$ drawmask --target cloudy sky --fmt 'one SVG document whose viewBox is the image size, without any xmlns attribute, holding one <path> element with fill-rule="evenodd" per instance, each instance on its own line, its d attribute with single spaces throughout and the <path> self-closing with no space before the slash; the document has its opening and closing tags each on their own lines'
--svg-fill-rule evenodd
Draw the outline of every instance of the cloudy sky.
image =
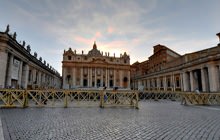
<svg viewBox="0 0 220 140">
<path fill-rule="evenodd" d="M 137 61 L 141 62 L 147 59 L 153 52 L 153 45 L 162 44 L 172 49 L 180 54 L 188 53 L 215 46 L 219 42 L 215 34 L 220 32 L 220 0 L 0 0 L 0 31 L 5 31 L 7 24 L 9 24 L 11 33 L 16 32 L 18 41 L 26 40 L 26 44 L 30 44 L 33 53 L 35 52 L 61 73 L 62 69 L 62 55 L 64 50 L 70 47 L 80 53 L 84 50 L 85 53 L 92 49 L 93 43 L 95 40 L 99 50 L 105 52 L 110 52 L 110 56 L 114 53 L 118 56 L 122 53 L 126 52 L 130 54 L 131 64 Z"/>
</svg>

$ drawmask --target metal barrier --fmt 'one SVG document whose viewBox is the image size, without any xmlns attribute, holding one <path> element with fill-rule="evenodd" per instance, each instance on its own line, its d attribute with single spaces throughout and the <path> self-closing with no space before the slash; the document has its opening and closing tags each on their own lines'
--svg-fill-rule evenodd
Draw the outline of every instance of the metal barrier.
<svg viewBox="0 0 220 140">
<path fill-rule="evenodd" d="M 26 95 L 24 90 L 11 90 L 8 89 L 4 90 L 0 90 L 0 100 L 1 106 L 8 107 L 16 107 L 18 106 L 25 107 L 25 103 L 26 99 L 25 101 L 26 96 L 25 98 Z"/>
<path fill-rule="evenodd" d="M 162 99 L 166 99 L 174 101 L 181 101 L 181 104 L 188 105 L 192 104 L 193 105 L 220 105 L 220 93 L 198 93 L 200 94 L 193 92 L 189 92 L 173 91 L 169 91 L 151 90 L 144 90 L 146 91 L 139 92 L 139 96 L 140 100 L 153 100 L 157 101 Z"/>
<path fill-rule="evenodd" d="M 108 91 L 103 91 L 103 93 L 101 95 L 104 100 L 103 101 L 101 104 L 101 107 L 112 106 L 127 106 L 134 107 L 138 109 L 138 99 L 139 101 L 138 92 L 136 91 L 128 90 L 124 91 L 123 89 L 123 91 L 117 90 L 119 91 L 114 91 L 106 90 Z"/>
<path fill-rule="evenodd" d="M 182 97 L 181 104 L 188 105 L 188 104 L 199 105 L 220 105 L 220 93 L 200 93 L 198 94 L 190 92 L 185 93 L 181 92 L 183 93 L 180 93 L 181 97 Z"/>
<path fill-rule="evenodd" d="M 132 90 L 115 90 L 117 91 L 109 90 L 57 90 L 53 89 L 47 90 L 27 90 L 5 89 L 0 89 L 0 107 L 8 107 L 6 108 L 13 107 L 70 107 L 93 106 L 107 107 L 118 106 L 122 106 L 133 107 L 138 108 L 138 100 L 153 100 L 157 101 L 163 99 L 175 101 L 181 101 L 181 103 L 186 105 L 190 104 L 195 105 L 220 105 L 220 93 L 203 93 L 197 94 L 192 92 L 168 91 L 151 90 L 147 90 L 140 92 Z"/>
<path fill-rule="evenodd" d="M 180 101 L 181 98 L 179 93 L 177 92 L 168 91 L 152 90 L 145 90 L 141 92 L 139 92 L 139 96 L 140 100 L 153 100 L 157 101 L 162 99 L 166 99 L 174 101 Z"/>
<path fill-rule="evenodd" d="M 98 106 L 102 107 L 115 106 L 126 106 L 138 108 L 138 95 L 136 91 L 117 91 L 95 90 L 57 90 L 53 89 L 47 90 L 22 90 L 4 89 L 0 89 L 0 107 L 7 107 L 5 108 L 12 107 L 71 107 L 92 106 Z"/>
</svg>

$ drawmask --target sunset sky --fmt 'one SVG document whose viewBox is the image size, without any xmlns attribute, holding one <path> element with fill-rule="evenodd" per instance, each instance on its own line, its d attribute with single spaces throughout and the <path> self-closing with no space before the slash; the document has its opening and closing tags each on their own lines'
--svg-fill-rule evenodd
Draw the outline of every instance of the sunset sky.
<svg viewBox="0 0 220 140">
<path fill-rule="evenodd" d="M 82 52 L 87 53 L 91 50 L 95 40 L 99 50 L 105 52 L 109 52 L 112 57 L 114 52 L 118 58 L 121 53 L 127 52 L 130 56 L 131 60 L 131 64 L 137 61 L 141 62 L 147 59 L 153 52 L 153 45 L 162 44 L 166 46 L 180 54 L 183 54 L 204 49 L 215 46 L 219 43 L 215 33 L 220 32 L 220 0 L 0 0 L 0 31 L 4 31 L 8 23 L 10 26 L 10 33 L 16 32 L 18 42 L 25 40 L 26 44 L 30 44 L 32 53 L 37 52 L 39 58 L 40 56 L 62 74 L 62 57 L 64 49 L 68 49 L 70 47 L 78 53 Z"/>
</svg>

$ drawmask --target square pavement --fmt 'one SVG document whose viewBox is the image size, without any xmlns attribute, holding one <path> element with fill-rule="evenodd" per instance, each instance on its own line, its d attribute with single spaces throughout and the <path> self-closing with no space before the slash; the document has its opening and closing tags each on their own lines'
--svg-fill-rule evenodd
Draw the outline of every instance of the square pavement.
<svg viewBox="0 0 220 140">
<path fill-rule="evenodd" d="M 2 124 L 2 128 L 0 128 L 0 135 L 2 138 L 1 129 L 3 132 L 5 140 L 137 140 L 163 140 L 173 140 L 177 139 L 188 140 L 220 140 L 220 106 L 182 106 L 179 102 L 165 101 L 147 101 L 140 101 L 140 109 L 138 110 L 131 108 L 119 107 L 109 108 L 89 107 L 55 108 L 28 108 L 0 109 L 0 116 Z"/>
</svg>

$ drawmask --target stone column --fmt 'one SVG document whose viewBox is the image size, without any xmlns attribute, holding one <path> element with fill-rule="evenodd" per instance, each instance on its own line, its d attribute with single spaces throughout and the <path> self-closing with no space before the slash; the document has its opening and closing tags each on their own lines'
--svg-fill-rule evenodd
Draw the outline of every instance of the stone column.
<svg viewBox="0 0 220 140">
<path fill-rule="evenodd" d="M 121 70 L 119 75 L 120 77 L 120 87 L 123 87 L 123 70 Z"/>
<path fill-rule="evenodd" d="M 148 78 L 147 80 L 147 90 L 151 89 L 150 88 L 150 83 Z"/>
<path fill-rule="evenodd" d="M 137 90 L 138 89 L 142 86 L 142 81 L 140 79 L 136 81 L 138 82 L 137 86 Z"/>
<path fill-rule="evenodd" d="M 216 70 L 216 66 L 214 65 L 209 65 L 208 69 L 208 73 L 210 86 L 208 87 L 210 87 L 210 91 L 212 92 L 216 92 L 218 90 L 218 86 L 217 85 L 218 81 L 217 78 L 218 78 L 216 73 L 217 71 Z"/>
<path fill-rule="evenodd" d="M 216 75 L 217 85 L 217 91 L 220 91 L 220 76 L 219 65 L 217 66 L 215 66 L 216 71 Z M 219 45 L 220 45 L 220 44 L 219 43 Z"/>
<path fill-rule="evenodd" d="M 76 86 L 76 68 L 72 68 L 72 83 L 69 84 L 72 84 L 75 88 Z"/>
<path fill-rule="evenodd" d="M 6 75 L 7 71 L 6 73 L 7 67 L 7 65 L 8 53 L 0 51 L 0 88 L 5 88 L 6 87 L 5 82 L 6 78 L 5 80 Z"/>
<path fill-rule="evenodd" d="M 183 75 L 184 74 L 180 73 L 180 85 L 181 91 L 184 91 L 183 82 Z"/>
<path fill-rule="evenodd" d="M 185 72 L 182 73 L 183 77 L 183 91 L 189 91 L 189 87 L 188 84 L 189 86 L 188 81 L 187 73 Z"/>
<path fill-rule="evenodd" d="M 220 63 L 217 68 L 217 72 L 218 78 L 217 77 L 218 81 L 218 91 L 220 91 Z M 219 43 L 219 45 L 220 45 L 220 44 Z"/>
<path fill-rule="evenodd" d="M 143 84 L 145 90 L 146 88 L 146 79 L 143 79 Z"/>
<path fill-rule="evenodd" d="M 152 81 L 153 81 L 153 85 L 154 91 L 157 87 L 157 79 L 153 78 Z M 155 81 L 156 79 L 156 83 Z"/>
<path fill-rule="evenodd" d="M 80 86 L 83 87 L 83 82 L 84 78 L 83 75 L 84 71 L 82 66 L 80 74 L 82 75 L 80 77 L 81 81 Z"/>
<path fill-rule="evenodd" d="M 87 87 L 89 87 L 89 85 L 90 81 L 88 80 L 90 80 L 89 75 L 90 77 L 89 68 L 88 66 L 87 69 Z"/>
<path fill-rule="evenodd" d="M 160 79 L 161 78 L 157 77 L 157 90 L 160 90 L 161 85 L 160 84 Z"/>
<path fill-rule="evenodd" d="M 49 86 L 50 88 L 52 81 L 51 83 L 52 79 L 50 74 L 48 74 L 49 82 Z"/>
<path fill-rule="evenodd" d="M 168 90 L 167 89 L 166 78 L 166 77 L 165 75 L 163 78 L 163 83 L 164 91 Z"/>
<path fill-rule="evenodd" d="M 53 77 L 54 76 L 50 75 L 50 87 L 54 86 L 53 85 Z"/>
<path fill-rule="evenodd" d="M 101 76 L 101 85 L 99 86 L 103 87 L 103 69 L 102 67 L 100 72 Z"/>
<path fill-rule="evenodd" d="M 173 84 L 173 91 L 176 91 L 176 79 L 174 74 L 172 75 L 173 79 L 172 82 L 173 80 L 172 86 Z"/>
<path fill-rule="evenodd" d="M 55 76 L 53 74 L 52 81 L 52 87 L 55 88 Z M 39 80 L 40 80 L 40 79 L 39 78 Z"/>
<path fill-rule="evenodd" d="M 92 66 L 90 69 L 90 85 L 92 88 Z"/>
<path fill-rule="evenodd" d="M 113 75 L 114 79 L 113 81 L 114 81 L 113 85 L 115 88 L 116 84 L 116 70 L 114 68 L 114 77 Z"/>
<path fill-rule="evenodd" d="M 47 74 L 43 73 L 43 84 L 45 88 L 46 80 L 46 75 Z M 65 82 L 63 83 L 66 84 Z M 65 74 L 64 76 L 66 76 Z M 64 80 L 65 81 L 65 77 Z"/>
<path fill-rule="evenodd" d="M 33 75 L 32 84 L 35 84 L 36 78 L 36 69 L 33 69 L 32 72 Z"/>
<path fill-rule="evenodd" d="M 48 77 L 46 73 L 44 75 L 44 87 L 47 87 L 48 85 Z"/>
<path fill-rule="evenodd" d="M 135 83 L 135 89 L 138 90 L 138 80 L 136 80 Z"/>
<path fill-rule="evenodd" d="M 54 85 L 52 85 L 53 81 L 52 83 L 53 79 L 52 75 L 50 75 L 50 87 Z"/>
<path fill-rule="evenodd" d="M 110 87 L 110 78 L 111 80 L 110 75 L 110 69 L 108 69 L 108 87 Z"/>
<path fill-rule="evenodd" d="M 19 71 L 18 80 L 18 84 L 20 88 L 21 86 L 21 81 L 22 77 L 23 65 L 23 61 L 20 61 Z"/>
<path fill-rule="evenodd" d="M 130 70 L 128 70 L 128 88 L 130 88 L 130 83 L 131 81 L 130 78 L 131 80 L 130 75 Z M 145 86 L 145 88 L 146 88 L 146 87 Z"/>
<path fill-rule="evenodd" d="M 105 86 L 108 87 L 109 87 L 108 82 L 108 68 L 106 68 L 105 73 Z"/>
<path fill-rule="evenodd" d="M 50 77 L 51 81 L 51 82 L 50 86 L 53 87 L 53 82 L 54 84 L 53 80 L 54 80 L 52 75 L 50 76 L 51 78 Z"/>
<path fill-rule="evenodd" d="M 171 74 L 170 77 L 170 82 L 171 90 L 174 91 L 174 81 L 173 74 Z"/>
<path fill-rule="evenodd" d="M 23 72 L 23 74 L 21 82 L 21 87 L 26 89 L 28 84 L 29 72 L 29 68 L 28 64 L 25 64 Z"/>
<path fill-rule="evenodd" d="M 41 79 L 42 81 L 41 76 L 42 74 L 39 70 L 38 75 L 38 86 L 41 87 Z M 54 82 L 53 85 L 54 87 Z"/>
<path fill-rule="evenodd" d="M 193 71 L 190 71 L 190 81 L 191 89 L 189 90 L 194 91 L 195 90 L 195 86 L 194 81 Z"/>
<path fill-rule="evenodd" d="M 41 78 L 40 85 L 43 86 L 43 72 L 41 72 Z"/>
<path fill-rule="evenodd" d="M 66 89 L 66 68 L 64 67 L 62 67 L 62 82 L 63 80 L 62 84 L 62 88 L 65 89 Z M 45 83 L 44 78 L 44 72 L 43 75 L 43 80 L 42 81 L 44 86 L 44 81 Z"/>
<path fill-rule="evenodd" d="M 95 67 L 95 87 L 97 87 L 97 72 Z"/>
<path fill-rule="evenodd" d="M 48 73 L 47 77 L 48 81 L 47 88 L 49 87 L 51 82 L 50 75 Z"/>
<path fill-rule="evenodd" d="M 13 64 L 14 56 L 11 54 L 9 58 L 9 64 L 8 68 L 7 77 L 6 86 L 11 86 L 11 79 L 13 68 Z"/>
<path fill-rule="evenodd" d="M 201 73 L 202 87 L 202 91 L 205 92 L 207 91 L 207 86 L 206 85 L 207 83 L 206 82 L 204 69 L 202 67 L 201 69 Z"/>
</svg>

